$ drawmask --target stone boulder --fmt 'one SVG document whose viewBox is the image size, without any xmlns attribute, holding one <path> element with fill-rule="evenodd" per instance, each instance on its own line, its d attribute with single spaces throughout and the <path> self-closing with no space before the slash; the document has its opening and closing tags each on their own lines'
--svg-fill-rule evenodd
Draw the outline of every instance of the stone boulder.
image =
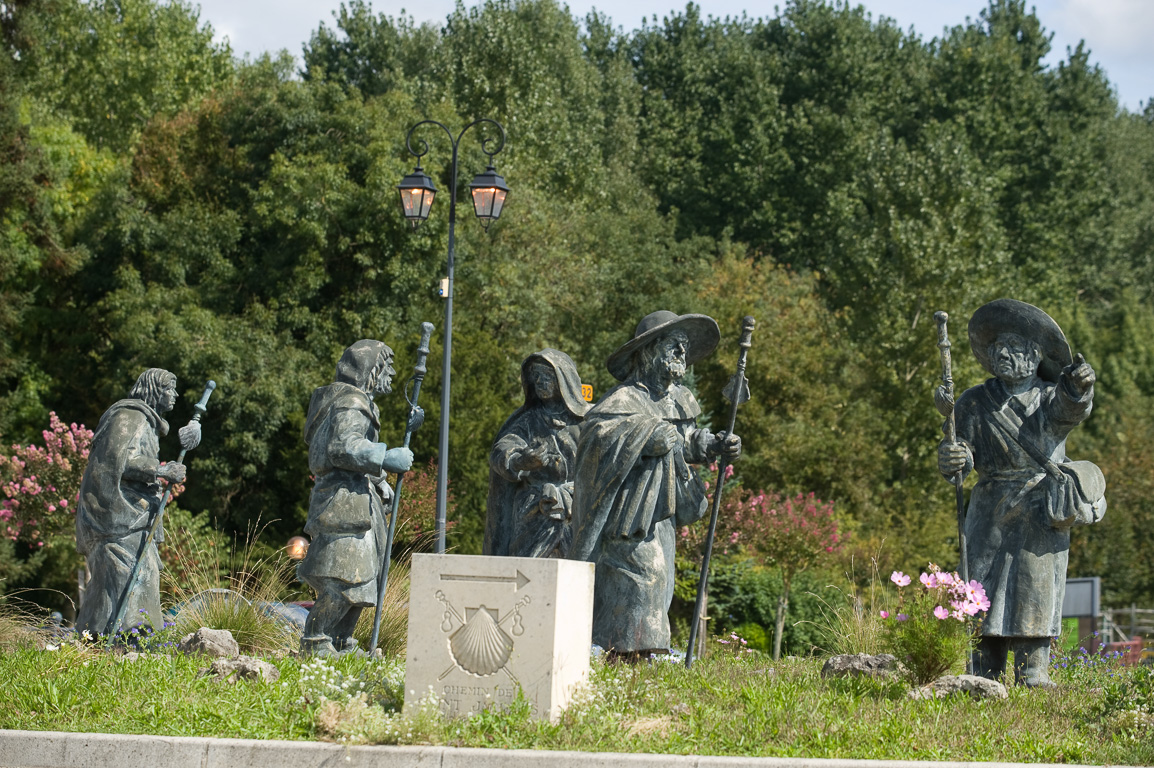
<svg viewBox="0 0 1154 768">
<path fill-rule="evenodd" d="M 217 681 L 234 683 L 240 680 L 255 680 L 267 683 L 276 682 L 280 676 L 279 668 L 270 663 L 253 657 L 241 655 L 234 659 L 219 658 L 214 660 L 210 667 L 200 672 L 199 677 L 214 677 Z"/>
<path fill-rule="evenodd" d="M 239 646 L 229 630 L 216 630 L 202 627 L 195 632 L 184 637 L 178 645 L 178 650 L 187 654 L 201 654 L 216 657 L 237 657 L 240 652 Z"/>
<path fill-rule="evenodd" d="M 911 690 L 909 696 L 914 699 L 928 699 L 943 698 L 959 694 L 968 695 L 977 700 L 990 699 L 1007 699 L 1008 693 L 1004 685 L 997 681 L 974 675 L 960 675 L 958 676 L 943 676 L 929 685 Z"/>
<path fill-rule="evenodd" d="M 894 656 L 890 654 L 869 655 L 865 654 L 844 654 L 831 657 L 825 663 L 821 671 L 821 678 L 842 677 L 867 677 L 887 679 L 899 673 L 902 667 Z"/>
</svg>

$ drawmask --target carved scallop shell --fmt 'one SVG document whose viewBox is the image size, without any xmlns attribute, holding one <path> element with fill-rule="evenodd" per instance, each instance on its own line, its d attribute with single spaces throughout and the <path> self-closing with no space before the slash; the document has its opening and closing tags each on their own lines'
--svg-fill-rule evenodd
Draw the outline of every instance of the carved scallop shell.
<svg viewBox="0 0 1154 768">
<path fill-rule="evenodd" d="M 496 619 L 488 609 L 482 606 L 469 617 L 465 624 L 450 637 L 450 649 L 455 662 L 466 671 L 478 676 L 488 676 L 502 669 L 510 657 L 513 644 L 512 638 L 499 627 Z"/>
</svg>

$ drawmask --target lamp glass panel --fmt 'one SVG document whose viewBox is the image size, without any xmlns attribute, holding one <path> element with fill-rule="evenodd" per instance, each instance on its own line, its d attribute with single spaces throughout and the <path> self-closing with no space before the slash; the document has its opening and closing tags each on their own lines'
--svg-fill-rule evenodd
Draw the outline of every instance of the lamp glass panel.
<svg viewBox="0 0 1154 768">
<path fill-rule="evenodd" d="M 473 202 L 476 216 L 480 218 L 491 218 L 492 212 L 493 202 L 496 190 L 492 188 L 477 187 L 472 189 Z"/>
<path fill-rule="evenodd" d="M 494 197 L 492 205 L 492 210 L 491 214 L 493 219 L 497 219 L 500 217 L 507 194 L 507 190 L 499 189 L 493 189 Z"/>
<path fill-rule="evenodd" d="M 405 217 L 411 219 L 424 219 L 428 217 L 435 193 L 434 191 L 421 188 L 408 188 L 399 190 Z"/>
</svg>

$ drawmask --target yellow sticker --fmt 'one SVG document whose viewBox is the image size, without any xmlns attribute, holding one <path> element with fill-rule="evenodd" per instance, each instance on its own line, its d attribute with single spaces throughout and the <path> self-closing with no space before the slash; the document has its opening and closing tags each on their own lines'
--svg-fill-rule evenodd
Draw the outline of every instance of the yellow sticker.
<svg viewBox="0 0 1154 768">
<path fill-rule="evenodd" d="M 592 402 L 593 398 L 593 389 L 591 385 L 585 384 L 581 384 L 582 395 L 583 399 L 588 402 Z"/>
</svg>

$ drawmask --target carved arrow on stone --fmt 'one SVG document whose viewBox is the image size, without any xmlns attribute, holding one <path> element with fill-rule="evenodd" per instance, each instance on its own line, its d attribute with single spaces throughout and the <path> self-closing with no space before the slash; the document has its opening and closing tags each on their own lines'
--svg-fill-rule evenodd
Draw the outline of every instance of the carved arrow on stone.
<svg viewBox="0 0 1154 768">
<path fill-rule="evenodd" d="M 518 570 L 515 576 L 489 576 L 441 574 L 440 579 L 444 581 L 492 582 L 499 583 L 515 583 L 514 591 L 521 589 L 531 580 Z"/>
</svg>

